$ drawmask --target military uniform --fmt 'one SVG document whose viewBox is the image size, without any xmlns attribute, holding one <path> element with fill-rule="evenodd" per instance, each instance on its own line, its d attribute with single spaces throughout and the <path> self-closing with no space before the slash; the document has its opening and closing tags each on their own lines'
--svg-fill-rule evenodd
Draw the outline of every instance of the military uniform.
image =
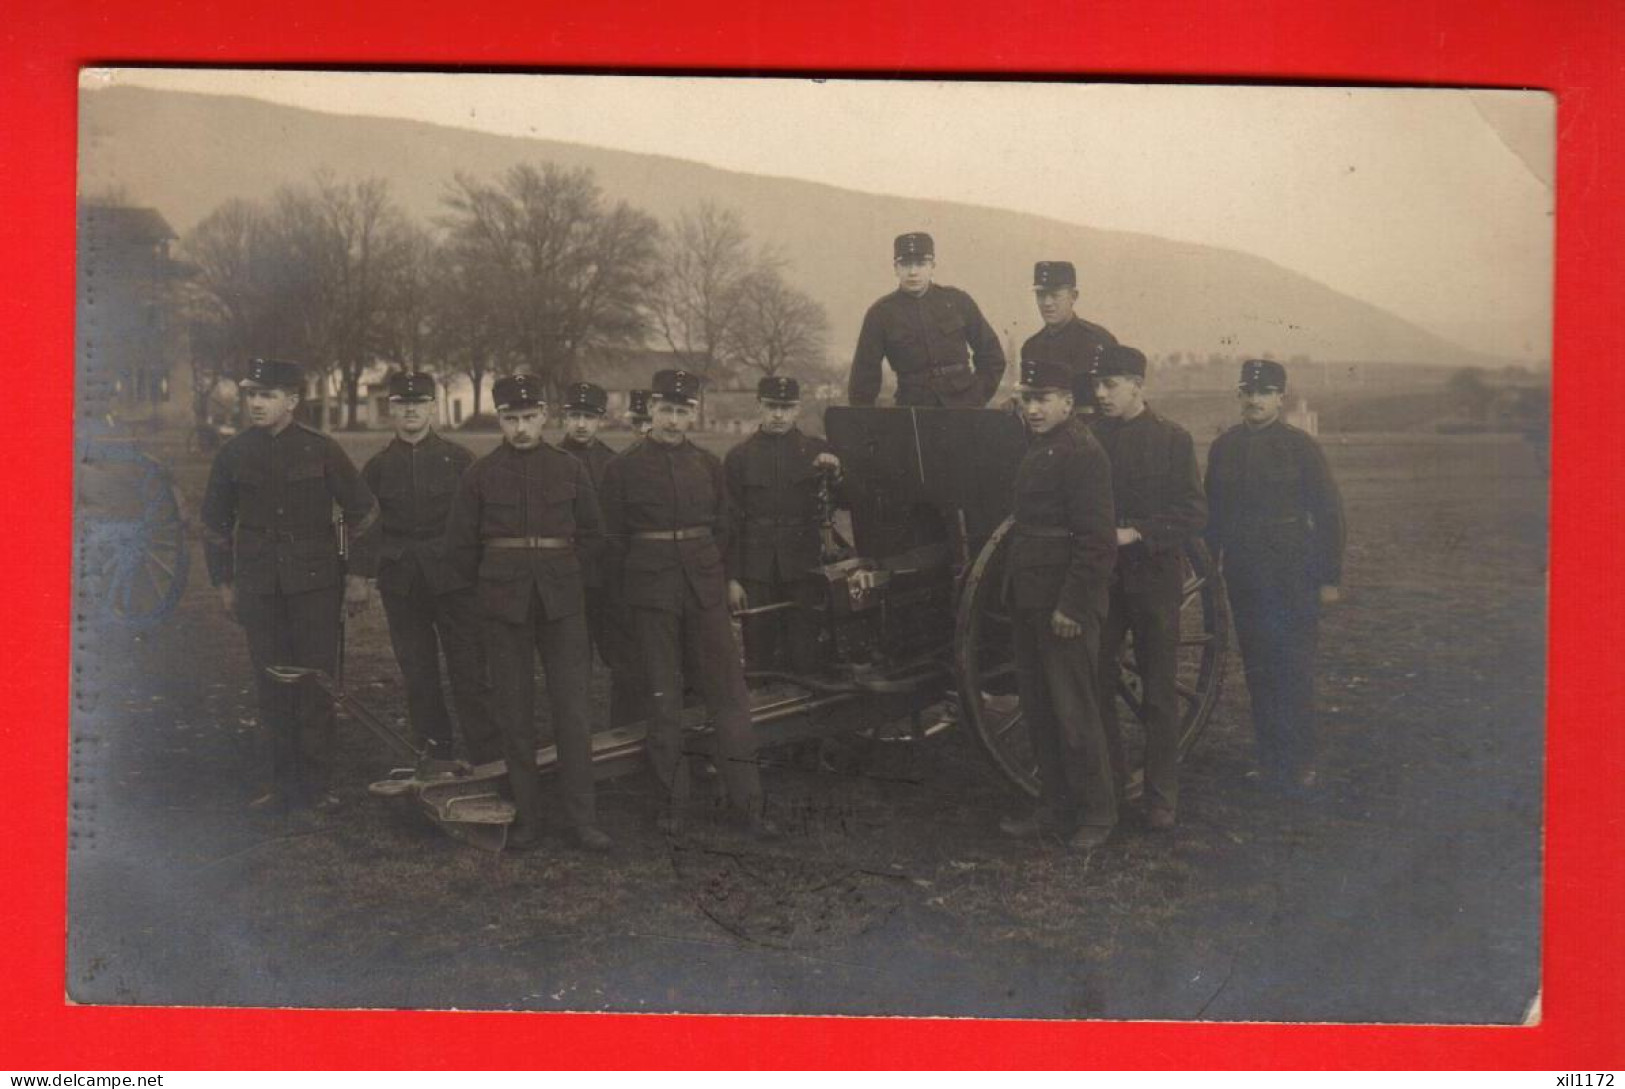
<svg viewBox="0 0 1625 1089">
<path fill-rule="evenodd" d="M 1087 428 L 1072 419 L 1043 434 L 1033 434 L 1017 472 L 1014 488 L 1014 523 L 1006 574 L 1006 597 L 1015 621 L 1014 645 L 1022 707 L 1031 733 L 1041 788 L 1038 824 L 1063 834 L 1075 826 L 1102 831 L 1111 829 L 1117 821 L 1117 800 L 1111 761 L 1100 713 L 1097 658 L 1115 552 L 1111 471 L 1105 455 Z M 1059 363 L 1022 362 L 1023 389 L 1070 389 L 1071 372 Z M 1074 638 L 1061 638 L 1052 630 L 1052 614 L 1059 611 L 1083 629 Z"/>
<path fill-rule="evenodd" d="M 649 438 L 614 459 L 607 467 L 602 498 L 610 551 L 609 570 L 631 612 L 652 713 L 647 746 L 656 773 L 670 792 L 673 806 L 679 813 L 690 792 L 688 762 L 682 758 L 681 714 L 683 691 L 680 676 L 685 652 L 699 668 L 691 678 L 710 711 L 717 747 L 717 762 L 733 805 L 745 814 L 759 816 L 762 798 L 748 694 L 726 600 L 728 540 L 731 518 L 722 465 L 717 458 L 687 440 L 672 445 Z M 698 379 L 684 371 L 656 373 L 654 396 L 691 404 L 698 391 Z"/>
<path fill-rule="evenodd" d="M 1119 343 L 1106 328 L 1075 316 L 1057 325 L 1047 324 L 1022 344 L 1021 359 L 1039 362 L 1060 362 L 1069 369 L 1073 377 L 1073 389 L 1079 415 L 1091 415 L 1093 401 L 1092 380 L 1108 351 Z M 1046 261 L 1035 264 L 1034 291 L 1043 291 L 1076 287 L 1076 272 L 1072 263 L 1063 261 Z"/>
<path fill-rule="evenodd" d="M 590 653 L 584 604 L 585 570 L 603 542 L 600 514 L 590 474 L 580 461 L 545 442 L 524 451 L 505 441 L 464 473 L 446 527 L 446 559 L 461 576 L 476 582 L 478 604 L 483 615 L 496 722 L 501 733 L 510 782 L 519 817 L 515 834 L 530 838 L 540 823 L 541 789 L 535 759 L 538 742 L 534 711 L 535 662 L 539 651 L 545 669 L 565 816 L 580 836 L 596 835 L 591 749 L 591 711 L 588 686 Z M 498 412 L 544 404 L 540 381 L 527 373 L 500 379 L 493 392 Z"/>
<path fill-rule="evenodd" d="M 593 646 L 599 658 L 611 672 L 609 724 L 614 727 L 624 726 L 645 716 L 639 676 L 630 615 L 625 606 L 614 598 L 600 573 L 592 571 L 587 579 L 586 598 L 587 620 Z M 617 452 L 595 436 L 587 444 L 577 443 L 567 435 L 559 444 L 559 448 L 573 455 L 587 467 L 595 489 L 601 492 L 605 469 Z M 602 415 L 607 409 L 607 392 L 595 384 L 582 382 L 567 388 L 563 408 L 564 412 L 581 411 Z"/>
<path fill-rule="evenodd" d="M 377 583 L 386 614 L 392 647 L 406 685 L 409 721 L 433 759 L 450 759 L 453 754 L 453 732 L 441 682 L 440 657 L 443 652 L 469 759 L 478 765 L 501 757 L 500 737 L 491 719 L 490 686 L 472 581 L 445 563 L 444 530 L 459 478 L 475 459 L 471 451 L 430 429 L 415 444 L 398 437 L 366 463 L 361 473 L 380 504 L 382 533 Z M 390 380 L 391 401 L 431 401 L 435 395 L 434 378 L 426 374 L 397 374 Z"/>
<path fill-rule="evenodd" d="M 930 283 L 922 295 L 911 295 L 900 288 L 876 301 L 865 314 L 849 375 L 849 402 L 856 406 L 874 406 L 883 384 L 882 360 L 888 360 L 897 377 L 895 404 L 903 406 L 983 407 L 993 396 L 1007 366 L 999 339 L 970 295 L 957 288 Z M 898 236 L 893 250 L 897 260 L 933 257 L 934 248 L 929 235 L 915 233 Z"/>
<path fill-rule="evenodd" d="M 1294 784 L 1312 769 L 1316 754 L 1316 727 L 1313 708 L 1313 665 L 1318 642 L 1319 588 L 1339 584 L 1346 533 L 1340 495 L 1322 451 L 1310 435 L 1277 419 L 1264 426 L 1237 425 L 1216 439 L 1209 452 L 1205 483 L 1211 515 L 1207 535 L 1210 548 L 1222 563 L 1235 628 L 1242 654 L 1261 769 L 1270 779 Z M 1253 360 L 1244 365 L 1242 387 L 1285 390 L 1285 369 L 1273 361 Z"/>
<path fill-rule="evenodd" d="M 1102 715 L 1119 787 L 1125 782 L 1126 770 L 1115 692 L 1124 634 L 1133 632 L 1133 659 L 1142 683 L 1142 715 L 1146 728 L 1145 783 L 1148 812 L 1174 815 L 1178 796 L 1178 745 L 1182 716 L 1176 686 L 1183 586 L 1183 551 L 1186 540 L 1201 532 L 1206 522 L 1206 505 L 1191 437 L 1185 429 L 1145 407 L 1130 420 L 1100 414 L 1090 427 L 1110 460 L 1117 527 L 1136 529 L 1141 539 L 1119 549 L 1100 646 Z M 1136 350 L 1119 348 L 1109 354 L 1098 376 L 1127 375 L 1144 378 L 1145 360 Z"/>
<path fill-rule="evenodd" d="M 723 463 L 733 517 L 727 569 L 744 587 L 751 609 L 804 596 L 798 591 L 821 561 L 821 470 L 813 463 L 820 455 L 833 452 L 828 441 L 793 428 L 780 435 L 760 430 L 728 451 Z M 804 610 L 795 609 L 759 616 L 748 630 L 761 641 L 754 657 L 759 668 L 791 671 L 805 676 L 818 670 L 817 628 Z M 771 375 L 759 381 L 758 396 L 765 401 L 797 402 L 800 398 L 799 384 L 792 378 Z"/>
<path fill-rule="evenodd" d="M 309 685 L 287 686 L 271 680 L 264 670 L 271 665 L 298 666 L 337 675 L 345 565 L 340 558 L 333 512 L 337 504 L 349 529 L 348 573 L 371 577 L 376 567 L 375 526 L 379 512 L 372 494 L 341 447 L 329 437 L 302 424 L 290 421 L 280 432 L 253 426 L 228 441 L 214 458 L 202 503 L 205 557 L 212 584 L 234 586 L 236 615 L 246 634 L 254 674 L 261 725 L 269 738 L 272 791 L 284 804 L 307 805 L 324 800 L 333 727 L 331 701 Z M 275 360 L 253 360 L 244 386 L 298 390 L 303 381 L 299 365 Z"/>
</svg>

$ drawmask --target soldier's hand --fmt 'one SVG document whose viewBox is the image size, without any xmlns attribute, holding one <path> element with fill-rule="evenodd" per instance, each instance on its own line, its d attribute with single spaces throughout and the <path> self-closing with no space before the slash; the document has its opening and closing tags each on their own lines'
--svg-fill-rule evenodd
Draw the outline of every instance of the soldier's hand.
<svg viewBox="0 0 1625 1089">
<path fill-rule="evenodd" d="M 230 583 L 222 583 L 219 587 L 223 609 L 229 617 L 235 620 L 236 616 L 235 608 L 236 600 L 234 585 Z"/>
<path fill-rule="evenodd" d="M 835 454 L 828 452 L 819 454 L 814 460 L 814 466 L 821 470 L 827 471 L 834 475 L 841 475 L 841 464 L 839 459 Z"/>
<path fill-rule="evenodd" d="M 1082 632 L 1082 626 L 1058 609 L 1052 613 L 1051 624 L 1053 633 L 1060 638 L 1065 639 L 1077 638 Z"/>
<path fill-rule="evenodd" d="M 1116 542 L 1119 547 L 1126 547 L 1144 539 L 1138 530 L 1131 527 L 1119 527 L 1116 531 Z"/>
<path fill-rule="evenodd" d="M 1323 585 L 1319 587 L 1319 600 L 1322 605 L 1332 605 L 1341 601 L 1341 593 L 1340 588 L 1336 585 Z"/>
<path fill-rule="evenodd" d="M 364 576 L 356 575 L 348 575 L 346 579 L 344 601 L 347 614 L 353 617 L 358 615 L 366 609 L 370 598 L 368 581 Z"/>
<path fill-rule="evenodd" d="M 736 613 L 741 612 L 748 608 L 748 596 L 742 584 L 737 580 L 729 580 L 727 590 L 729 612 Z"/>
</svg>

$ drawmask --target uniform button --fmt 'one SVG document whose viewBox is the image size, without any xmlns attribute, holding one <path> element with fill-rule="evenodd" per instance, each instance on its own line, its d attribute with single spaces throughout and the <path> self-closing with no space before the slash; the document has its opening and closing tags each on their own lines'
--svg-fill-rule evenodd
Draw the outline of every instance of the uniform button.
<svg viewBox="0 0 1625 1089">
<path fill-rule="evenodd" d="M 284 513 L 284 508 L 278 507 L 275 512 L 276 514 L 281 515 Z"/>
</svg>

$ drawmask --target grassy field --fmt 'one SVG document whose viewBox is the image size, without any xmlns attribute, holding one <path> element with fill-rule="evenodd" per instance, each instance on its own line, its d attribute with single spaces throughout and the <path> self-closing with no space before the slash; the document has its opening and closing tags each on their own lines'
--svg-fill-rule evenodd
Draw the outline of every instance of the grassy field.
<svg viewBox="0 0 1625 1089">
<path fill-rule="evenodd" d="M 344 815 L 312 830 L 267 825 L 242 808 L 255 787 L 259 746 L 243 640 L 197 569 L 177 615 L 149 635 L 87 631 L 78 644 L 68 991 L 79 1002 L 1340 1021 L 1519 1022 L 1538 986 L 1544 680 L 1546 483 L 1529 448 L 1515 438 L 1347 435 L 1326 443 L 1349 508 L 1347 599 L 1324 619 L 1320 680 L 1328 786 L 1319 801 L 1292 804 L 1252 791 L 1246 691 L 1234 667 L 1210 731 L 1186 764 L 1181 827 L 1167 838 L 1134 833 L 1087 857 L 999 838 L 994 822 L 1021 803 L 962 730 L 916 745 L 850 752 L 840 774 L 782 762 L 765 780 L 792 834 L 781 844 L 759 849 L 707 824 L 679 843 L 654 830 L 655 792 L 645 775 L 606 784 L 601 810 L 618 849 L 606 859 L 575 853 L 560 840 L 535 855 L 496 858 L 457 844 L 418 818 L 364 793 L 390 762 L 370 735 L 347 723 L 338 755 Z M 400 718 L 404 700 L 378 607 L 351 627 L 349 669 L 377 711 Z M 206 466 L 176 454 L 177 476 L 195 505 Z M 383 437 L 345 436 L 358 461 Z"/>
</svg>

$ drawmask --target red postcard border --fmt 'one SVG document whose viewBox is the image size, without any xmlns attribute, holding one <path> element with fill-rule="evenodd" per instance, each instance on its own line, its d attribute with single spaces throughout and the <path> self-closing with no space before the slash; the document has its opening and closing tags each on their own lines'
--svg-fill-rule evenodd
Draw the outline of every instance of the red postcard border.
<svg viewBox="0 0 1625 1089">
<path fill-rule="evenodd" d="M 854 0 L 801 4 L 627 0 L 617 4 L 368 2 L 116 0 L 82 4 L 21 0 L 8 13 L 0 80 L 6 167 L 0 233 L 12 258 L 1 270 L 8 327 L 4 491 L 9 522 L 0 580 L 9 621 L 0 633 L 7 705 L 0 728 L 10 769 L 3 854 L 9 879 L 0 992 L 0 1067 L 35 1070 L 379 1067 L 758 1066 L 1408 1067 L 1606 1069 L 1625 1066 L 1624 822 L 1621 818 L 1625 733 L 1618 729 L 1625 679 L 1611 652 L 1622 643 L 1620 457 L 1622 268 L 1625 5 L 1613 0 L 1368 0 L 1360 5 L 1259 0 L 871 4 Z M 1533 1028 L 1478 1028 L 1002 1022 L 98 1008 L 70 1006 L 63 994 L 66 825 L 76 75 L 80 66 L 106 63 L 187 64 L 905 75 L 1534 87 L 1559 96 L 1559 191 L 1552 501 L 1547 855 L 1543 1019 Z"/>
</svg>

